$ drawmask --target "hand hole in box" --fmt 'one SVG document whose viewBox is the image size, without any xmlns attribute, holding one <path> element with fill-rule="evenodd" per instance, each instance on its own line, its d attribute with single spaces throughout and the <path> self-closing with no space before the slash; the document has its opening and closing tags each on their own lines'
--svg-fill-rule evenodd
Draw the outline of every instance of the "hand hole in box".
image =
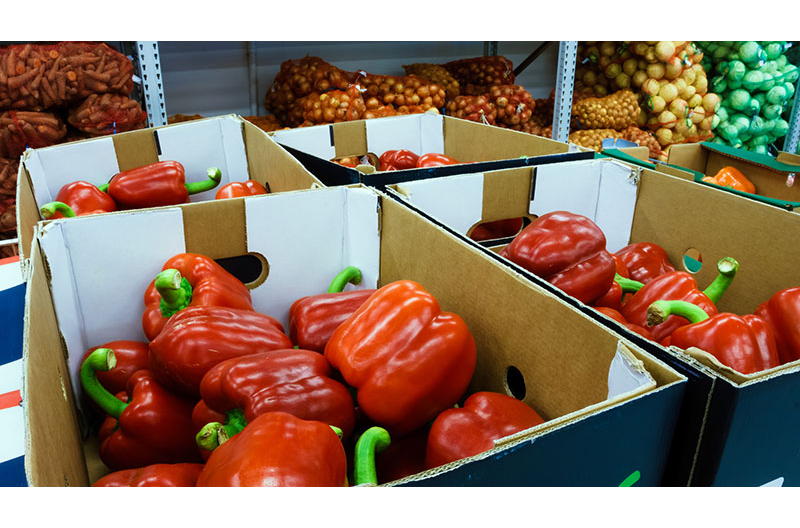
<svg viewBox="0 0 800 528">
<path fill-rule="evenodd" d="M 269 272 L 269 263 L 263 255 L 256 253 L 249 253 L 244 255 L 217 259 L 214 260 L 227 271 L 233 275 L 243 283 L 249 289 L 253 289 L 265 282 Z"/>
<path fill-rule="evenodd" d="M 474 226 L 470 232 L 469 236 L 472 240 L 479 241 L 495 240 L 506 238 L 513 238 L 532 221 L 526 217 L 518 217 L 481 223 Z"/>
<path fill-rule="evenodd" d="M 692 248 L 688 248 L 683 257 L 683 266 L 686 271 L 692 274 L 696 274 L 701 270 L 703 263 L 702 256 L 699 250 Z"/>
<path fill-rule="evenodd" d="M 504 386 L 507 394 L 519 400 L 524 400 L 526 393 L 526 387 L 523 375 L 519 369 L 513 366 L 507 366 Z"/>
</svg>

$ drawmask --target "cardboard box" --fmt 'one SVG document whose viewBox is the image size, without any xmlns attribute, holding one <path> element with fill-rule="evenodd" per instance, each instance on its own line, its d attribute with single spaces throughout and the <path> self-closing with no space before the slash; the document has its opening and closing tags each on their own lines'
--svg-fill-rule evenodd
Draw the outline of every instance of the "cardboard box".
<svg viewBox="0 0 800 528">
<path fill-rule="evenodd" d="M 109 339 L 141 339 L 141 307 L 136 300 L 166 259 L 182 251 L 203 253 L 217 259 L 247 254 L 260 255 L 268 264 L 259 279 L 250 284 L 256 310 L 276 316 L 286 328 L 290 303 L 301 296 L 325 291 L 331 277 L 348 264 L 362 269 L 364 289 L 402 279 L 415 280 L 436 296 L 444 310 L 458 312 L 476 338 L 478 361 L 471 388 L 509 393 L 508 368 L 516 367 L 524 385 L 524 400 L 550 421 L 504 440 L 496 448 L 479 456 L 424 473 L 399 483 L 433 485 L 618 485 L 632 475 L 642 486 L 660 484 L 676 413 L 687 380 L 681 375 L 557 297 L 522 279 L 519 275 L 377 191 L 359 186 L 321 189 L 210 203 L 51 221 L 37 226 L 26 307 L 24 404 L 29 433 L 26 471 L 33 485 L 87 485 L 104 472 L 91 441 L 82 446 L 81 412 L 75 407 L 78 363 L 86 348 Z M 99 285 L 113 283 L 113 291 Z"/>
<path fill-rule="evenodd" d="M 705 264 L 695 275 L 699 285 L 709 285 L 716 275 L 715 262 L 725 256 L 734 256 L 741 264 L 736 279 L 719 304 L 719 310 L 742 314 L 753 313 L 757 305 L 781 289 L 798 286 L 800 279 L 793 254 L 800 221 L 795 213 L 695 184 L 690 181 L 610 159 L 598 159 L 397 184 L 386 191 L 457 235 L 468 235 L 479 223 L 523 216 L 529 218 L 554 210 L 569 210 L 592 218 L 605 232 L 612 253 L 629 243 L 650 241 L 663 247 L 678 270 L 688 270 L 686 256 L 699 256 Z M 706 352 L 694 351 L 690 355 L 674 349 L 665 349 L 634 334 L 505 259 L 494 254 L 494 258 L 523 274 L 532 282 L 555 293 L 631 339 L 690 378 L 687 398 L 678 421 L 678 433 L 670 458 L 670 484 L 757 486 L 783 477 L 787 485 L 800 485 L 800 460 L 796 456 L 795 436 L 800 428 L 800 364 L 789 364 L 757 375 L 743 376 L 721 366 Z M 509 239 L 485 243 L 495 251 L 507 243 Z"/>
<path fill-rule="evenodd" d="M 390 184 L 442 176 L 523 166 L 575 159 L 590 159 L 594 152 L 574 148 L 564 143 L 533 135 L 432 113 L 355 121 L 272 132 L 272 136 L 327 186 L 361 183 L 381 189 Z M 351 156 L 363 156 L 371 153 L 377 157 L 391 149 L 408 149 L 418 154 L 441 153 L 465 162 L 457 165 L 376 173 L 371 166 L 359 166 L 359 170 L 338 165 L 329 160 Z"/>
<path fill-rule="evenodd" d="M 769 156 L 727 146 L 708 142 L 691 144 L 674 145 L 670 148 L 668 163 L 689 169 L 695 173 L 690 176 L 695 181 L 700 181 L 703 176 L 714 176 L 722 167 L 731 166 L 737 168 L 755 185 L 757 194 L 754 198 L 792 210 L 800 207 L 800 182 L 787 187 L 787 178 L 800 170 L 800 156 L 782 152 L 775 158 Z M 754 195 L 717 186 L 713 186 L 727 191 L 747 196 Z"/>
<path fill-rule="evenodd" d="M 62 186 L 80 179 L 98 185 L 105 183 L 118 172 L 164 160 L 177 160 L 185 166 L 187 182 L 205 180 L 207 168 L 215 166 L 221 168 L 222 180 L 216 188 L 190 197 L 191 202 L 213 200 L 217 190 L 223 185 L 233 181 L 257 180 L 273 192 L 299 190 L 322 184 L 263 131 L 235 114 L 171 125 L 134 131 L 39 149 L 29 149 L 23 155 L 18 174 L 17 213 L 20 253 L 24 265 L 29 256 L 34 225 L 42 219 L 39 210 L 41 205 L 54 200 Z"/>
</svg>

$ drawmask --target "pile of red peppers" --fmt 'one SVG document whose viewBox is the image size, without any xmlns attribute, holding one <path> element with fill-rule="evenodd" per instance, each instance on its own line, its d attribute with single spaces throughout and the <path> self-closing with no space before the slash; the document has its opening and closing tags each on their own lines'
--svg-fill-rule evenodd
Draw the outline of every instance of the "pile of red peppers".
<svg viewBox="0 0 800 528">
<path fill-rule="evenodd" d="M 202 181 L 186 183 L 185 170 L 181 163 L 167 160 L 158 162 L 116 173 L 106 184 L 97 186 L 85 181 L 77 181 L 64 185 L 57 195 L 55 201 L 44 204 L 39 211 L 44 219 L 53 219 L 97 214 L 118 211 L 162 206 L 177 205 L 189 202 L 189 196 L 214 189 L 219 185 L 222 175 L 218 168 L 214 167 L 207 169 L 207 179 Z M 269 193 L 264 186 L 253 180 L 242 182 L 231 182 L 219 188 L 214 199 L 221 199 Z"/>
<path fill-rule="evenodd" d="M 476 344 L 466 324 L 457 314 L 443 311 L 435 297 L 414 281 L 400 280 L 378 289 L 356 288 L 362 279 L 359 269 L 350 266 L 333 278 L 328 291 L 304 297 L 291 304 L 288 332 L 277 319 L 254 309 L 248 288 L 215 261 L 203 255 L 185 253 L 172 256 L 143 291 L 142 326 L 148 341 L 111 341 L 86 351 L 79 376 L 91 410 L 99 415 L 99 457 L 111 472 L 93 484 L 97 486 L 329 486 L 374 485 L 395 480 L 492 449 L 495 440 L 544 423 L 534 409 L 513 397 L 489 392 L 467 393 L 476 365 Z"/>
</svg>

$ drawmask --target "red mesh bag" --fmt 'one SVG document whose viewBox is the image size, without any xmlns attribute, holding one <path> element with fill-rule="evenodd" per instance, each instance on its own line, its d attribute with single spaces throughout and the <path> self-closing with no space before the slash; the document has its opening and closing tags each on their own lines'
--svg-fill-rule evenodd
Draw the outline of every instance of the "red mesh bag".
<svg viewBox="0 0 800 528">
<path fill-rule="evenodd" d="M 243 116 L 244 119 L 266 132 L 277 131 L 286 128 L 279 121 L 276 116 L 270 114 L 263 116 Z"/>
<path fill-rule="evenodd" d="M 287 116 L 298 100 L 315 92 L 322 93 L 333 89 L 344 90 L 350 85 L 353 74 L 340 69 L 317 57 L 308 56 L 301 59 L 284 61 L 281 65 L 280 70 L 266 94 L 264 104 L 266 109 L 276 115 L 281 121 L 285 121 Z"/>
<path fill-rule="evenodd" d="M 515 77 L 513 70 L 513 63 L 508 59 L 502 56 L 488 56 L 460 60 L 449 62 L 443 65 L 463 87 L 470 84 L 482 86 L 515 84 Z M 466 93 L 463 88 L 461 93 Z"/>
<path fill-rule="evenodd" d="M 365 101 L 367 108 L 372 109 L 380 106 L 391 105 L 397 108 L 408 105 L 426 105 L 430 108 L 443 108 L 446 101 L 446 92 L 444 88 L 437 84 L 413 75 L 405 76 L 394 76 L 376 75 L 360 72 L 356 81 L 364 90 L 362 96 Z"/>
<path fill-rule="evenodd" d="M 16 218 L 16 211 L 15 198 L 0 198 L 0 233 L 7 234 L 15 234 L 17 229 Z"/>
<path fill-rule="evenodd" d="M 147 116 L 137 101 L 121 95 L 107 93 L 102 95 L 98 94 L 90 95 L 83 103 L 69 112 L 68 121 L 75 128 L 85 133 L 95 136 L 107 135 L 142 128 Z"/>
<path fill-rule="evenodd" d="M 429 112 L 440 113 L 438 109 L 430 105 L 405 105 L 397 107 L 397 114 L 402 115 L 419 114 Z"/>
<path fill-rule="evenodd" d="M 552 125 L 554 112 L 555 100 L 555 90 L 551 90 L 549 97 L 545 99 L 534 99 L 535 105 L 533 109 L 531 120 L 535 122 L 539 127 L 543 128 Z"/>
<path fill-rule="evenodd" d="M 21 111 L 11 110 L 0 114 L 0 157 L 7 158 L 19 158 L 26 148 L 39 148 L 57 144 L 65 136 L 67 131 L 65 123 L 58 117 L 52 113 Z"/>
<path fill-rule="evenodd" d="M 495 107 L 497 112 L 496 121 L 498 126 L 502 126 L 509 127 L 522 125 L 531 119 L 533 110 L 535 107 L 535 102 L 530 93 L 521 86 L 517 85 L 499 85 L 490 87 L 488 96 L 490 101 Z"/>
<path fill-rule="evenodd" d="M 85 98 L 94 93 L 117 93 L 128 95 L 133 89 L 133 65 L 131 60 L 104 43 L 65 42 L 53 45 L 30 44 L 9 46 L 0 49 L 0 108 L 41 110 L 74 102 Z"/>
<path fill-rule="evenodd" d="M 390 117 L 398 115 L 399 111 L 390 105 L 383 105 L 375 108 L 367 108 L 364 113 L 362 117 L 364 119 L 371 119 L 385 117 Z"/>
<path fill-rule="evenodd" d="M 621 131 L 621 133 L 624 139 L 634 142 L 641 146 L 645 146 L 649 148 L 649 157 L 653 159 L 662 159 L 665 155 L 657 138 L 650 132 L 646 131 L 634 126 L 631 126 Z"/>
<path fill-rule="evenodd" d="M 357 86 L 351 86 L 346 91 L 334 90 L 320 94 L 315 92 L 300 99 L 290 113 L 289 118 L 289 125 L 296 125 L 305 126 L 356 120 L 361 119 L 366 109 L 363 98 Z"/>
<path fill-rule="evenodd" d="M 447 111 L 448 115 L 481 123 L 492 125 L 496 125 L 497 110 L 488 97 L 483 96 L 457 96 L 447 104 Z"/>
<path fill-rule="evenodd" d="M 16 189 L 17 175 L 19 163 L 19 159 L 10 159 L 0 158 L 0 199 L 5 199 L 11 197 L 15 197 L 16 193 Z"/>
</svg>

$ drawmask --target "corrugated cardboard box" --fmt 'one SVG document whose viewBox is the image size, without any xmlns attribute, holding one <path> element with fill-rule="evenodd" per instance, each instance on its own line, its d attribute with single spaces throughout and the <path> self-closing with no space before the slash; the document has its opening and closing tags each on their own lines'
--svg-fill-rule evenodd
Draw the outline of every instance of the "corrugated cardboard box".
<svg viewBox="0 0 800 528">
<path fill-rule="evenodd" d="M 232 181 L 256 180 L 275 192 L 304 189 L 322 184 L 261 130 L 238 116 L 228 115 L 155 128 L 134 131 L 39 149 L 30 149 L 23 155 L 18 174 L 17 207 L 20 253 L 24 261 L 29 257 L 34 225 L 42 219 L 39 210 L 41 205 L 54 200 L 63 185 L 80 180 L 99 185 L 108 182 L 117 172 L 165 160 L 177 160 L 185 166 L 187 182 L 205 180 L 207 167 L 221 168 L 222 178 L 220 184 L 213 190 L 190 196 L 190 202 L 213 200 L 217 189 Z"/>
<path fill-rule="evenodd" d="M 648 169 L 609 159 L 597 159 L 399 184 L 389 188 L 389 193 L 461 235 L 467 235 L 482 222 L 539 215 L 554 210 L 569 210 L 592 218 L 606 233 L 609 250 L 613 252 L 632 242 L 653 242 L 663 247 L 678 270 L 686 270 L 692 256 L 705 263 L 695 276 L 699 285 L 709 285 L 716 275 L 715 261 L 729 255 L 739 260 L 740 268 L 733 284 L 719 304 L 719 310 L 743 314 L 752 313 L 757 305 L 779 290 L 800 285 L 795 257 L 800 219 L 793 213 Z M 667 361 L 690 378 L 686 401 L 678 424 L 679 434 L 671 456 L 671 483 L 681 485 L 759 485 L 783 477 L 788 485 L 800 485 L 800 462 L 794 440 L 800 425 L 800 364 L 790 364 L 757 375 L 743 376 L 723 367 L 704 351 L 691 356 L 675 349 L 668 350 L 643 339 L 534 276 L 526 274 L 531 281 L 550 289 Z M 502 240 L 487 244 L 497 250 L 510 240 Z M 513 263 L 496 256 L 497 260 L 521 272 Z"/>
<path fill-rule="evenodd" d="M 301 296 L 325 291 L 330 278 L 347 265 L 357 265 L 364 277 L 359 287 L 377 287 L 399 279 L 415 280 L 437 297 L 443 309 L 460 314 L 475 337 L 479 357 L 471 389 L 516 394 L 550 421 L 505 440 L 487 453 L 420 474 L 402 483 L 428 485 L 615 485 L 639 479 L 640 486 L 660 484 L 677 409 L 682 399 L 686 378 L 562 300 L 527 281 L 456 236 L 447 233 L 389 197 L 364 187 L 338 187 L 183 206 L 51 221 L 37 226 L 26 309 L 23 401 L 29 434 L 25 468 L 33 485 L 87 485 L 104 472 L 90 441 L 83 445 L 81 412 L 75 407 L 77 370 L 81 355 L 89 347 L 110 339 L 141 339 L 141 293 L 166 259 L 183 251 L 203 253 L 217 259 L 251 254 L 267 263 L 258 279 L 249 284 L 256 310 L 276 316 L 287 327 L 289 305 Z M 521 377 L 508 382 L 511 366 Z"/>
<path fill-rule="evenodd" d="M 390 184 L 468 172 L 484 171 L 575 159 L 589 159 L 593 154 L 590 150 L 571 147 L 564 143 L 529 134 L 432 113 L 355 121 L 272 132 L 272 137 L 302 162 L 304 166 L 328 186 L 360 183 L 381 189 Z M 383 172 L 376 172 L 369 166 L 359 166 L 359 170 L 332 163 L 331 159 L 372 154 L 379 158 L 386 150 L 407 149 L 419 155 L 430 153 L 444 154 L 463 162 L 456 165 Z"/>
</svg>

